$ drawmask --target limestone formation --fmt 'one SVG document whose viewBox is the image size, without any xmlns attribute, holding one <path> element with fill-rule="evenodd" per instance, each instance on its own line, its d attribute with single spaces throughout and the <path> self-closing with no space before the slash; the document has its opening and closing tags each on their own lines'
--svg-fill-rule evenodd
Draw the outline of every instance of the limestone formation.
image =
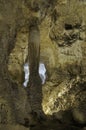
<svg viewBox="0 0 86 130">
<path fill-rule="evenodd" d="M 40 120 L 42 114 L 48 116 L 52 119 L 58 120 L 61 123 L 66 123 L 72 125 L 78 125 L 80 129 L 85 129 L 86 125 L 86 79 L 86 4 L 85 0 L 23 0 L 17 0 L 13 1 L 9 0 L 0 0 L 0 128 L 3 129 L 2 125 L 9 125 L 21 124 L 17 126 L 20 127 L 23 125 L 29 126 L 29 120 L 33 120 L 31 116 L 32 116 L 32 111 L 36 111 L 36 118 L 34 122 L 38 123 L 37 122 L 37 116 Z M 39 62 L 44 64 L 46 68 L 47 75 L 45 84 L 41 86 L 41 80 L 38 73 L 39 66 Z M 26 62 L 30 62 L 30 79 L 27 87 L 25 89 L 23 85 L 25 75 L 23 68 Z M 47 124 L 51 122 L 46 122 Z M 38 125 L 36 129 L 38 130 Z M 16 129 L 18 129 L 15 125 Z"/>
</svg>

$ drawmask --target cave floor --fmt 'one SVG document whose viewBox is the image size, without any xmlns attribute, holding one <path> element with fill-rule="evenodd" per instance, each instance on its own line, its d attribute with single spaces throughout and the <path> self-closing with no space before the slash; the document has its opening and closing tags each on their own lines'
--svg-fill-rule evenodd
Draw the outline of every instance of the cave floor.
<svg viewBox="0 0 86 130">
<path fill-rule="evenodd" d="M 72 126 L 74 125 L 60 123 L 57 121 L 48 121 L 42 124 L 39 124 L 35 126 L 30 128 L 30 130 L 83 130 L 83 128 L 76 126 Z"/>
<path fill-rule="evenodd" d="M 68 124 L 70 125 L 66 124 L 62 124 L 57 121 L 48 121 L 46 122 L 37 124 L 36 126 L 26 127 L 23 126 L 18 124 L 19 125 L 0 125 L 0 130 L 85 130 L 83 128 L 75 126 Z"/>
<path fill-rule="evenodd" d="M 30 130 L 30 129 L 25 127 L 21 125 L 8 125 L 10 124 L 6 125 L 1 125 L 0 123 L 0 130 Z"/>
</svg>

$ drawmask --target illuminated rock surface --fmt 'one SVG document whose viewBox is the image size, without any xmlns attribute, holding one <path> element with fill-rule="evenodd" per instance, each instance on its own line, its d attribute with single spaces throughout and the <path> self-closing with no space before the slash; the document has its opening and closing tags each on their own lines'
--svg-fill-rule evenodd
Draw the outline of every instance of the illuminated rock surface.
<svg viewBox="0 0 86 130">
<path fill-rule="evenodd" d="M 46 70 L 46 83 L 43 79 L 43 84 L 42 88 L 43 92 L 43 100 L 42 104 L 45 114 L 51 115 L 54 118 L 61 121 L 61 122 L 65 122 L 69 124 L 74 123 L 82 125 L 86 125 L 86 65 L 86 2 L 81 0 L 52 0 L 54 1 L 46 0 L 38 0 L 35 2 L 34 0 L 30 1 L 24 0 L 17 0 L 13 1 L 9 0 L 0 1 L 0 112 L 5 114 L 0 117 L 0 122 L 4 123 L 17 123 L 24 124 L 25 122 L 24 118 L 28 118 L 29 106 L 27 94 L 26 89 L 22 86 L 25 80 L 24 67 L 25 63 L 29 62 L 28 59 L 28 50 L 29 46 L 28 41 L 29 41 L 28 36 L 28 27 L 31 16 L 38 17 L 40 18 L 40 44 L 40 63 L 44 63 Z"/>
</svg>

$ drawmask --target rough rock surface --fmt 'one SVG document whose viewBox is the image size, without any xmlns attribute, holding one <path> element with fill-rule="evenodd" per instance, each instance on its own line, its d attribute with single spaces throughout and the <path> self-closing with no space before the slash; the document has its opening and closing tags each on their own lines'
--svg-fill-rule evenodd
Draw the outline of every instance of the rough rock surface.
<svg viewBox="0 0 86 130">
<path fill-rule="evenodd" d="M 77 122 L 80 124 L 86 124 L 86 65 L 86 2 L 82 0 L 53 0 L 53 2 L 49 0 L 37 0 L 35 3 L 35 0 L 30 1 L 24 0 L 17 0 L 13 1 L 9 0 L 0 1 L 0 60 L 0 93 L 1 91 L 0 98 L 0 105 L 1 105 L 0 110 L 2 114 L 4 110 L 5 115 L 0 119 L 2 123 L 11 123 L 13 122 L 24 123 L 24 118 L 28 118 L 27 114 L 29 110 L 29 106 L 27 106 L 27 96 L 26 92 L 23 87 L 24 77 L 23 67 L 28 58 L 28 26 L 30 17 L 34 16 L 40 18 L 40 33 L 41 45 L 40 43 L 41 48 L 40 61 L 44 63 L 46 67 L 47 71 L 47 78 L 46 82 L 43 86 L 43 104 L 42 102 L 44 112 L 49 115 L 53 115 L 53 118 L 60 120 L 61 122 L 65 122 L 69 123 L 73 121 Z M 15 111 L 17 111 L 15 115 L 11 115 Z M 65 112 L 69 113 L 69 116 L 66 116 Z M 5 104 L 4 107 L 2 104 Z"/>
</svg>

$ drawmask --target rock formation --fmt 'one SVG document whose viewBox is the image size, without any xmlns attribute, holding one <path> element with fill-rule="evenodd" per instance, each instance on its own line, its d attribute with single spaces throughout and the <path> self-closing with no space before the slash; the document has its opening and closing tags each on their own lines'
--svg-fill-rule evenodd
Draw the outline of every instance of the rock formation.
<svg viewBox="0 0 86 130">
<path fill-rule="evenodd" d="M 86 125 L 86 64 L 86 8 L 86 4 L 85 0 L 52 0 L 54 1 L 48 0 L 17 0 L 13 1 L 9 0 L 1 0 L 0 3 L 0 114 L 0 124 L 23 124 L 28 126 L 29 122 L 30 115 L 32 111 L 36 111 L 39 117 L 40 115 L 40 111 L 44 113 L 41 114 L 50 115 L 53 119 L 58 120 L 62 123 L 73 124 L 77 125 L 77 123 L 80 127 Z M 41 80 L 38 73 L 39 62 L 43 62 L 46 68 L 47 78 L 45 84 L 41 86 Z M 27 88 L 23 88 L 24 78 L 24 72 L 23 67 L 26 62 L 30 62 L 30 79 Z M 32 109 L 30 108 L 32 104 Z"/>
</svg>

